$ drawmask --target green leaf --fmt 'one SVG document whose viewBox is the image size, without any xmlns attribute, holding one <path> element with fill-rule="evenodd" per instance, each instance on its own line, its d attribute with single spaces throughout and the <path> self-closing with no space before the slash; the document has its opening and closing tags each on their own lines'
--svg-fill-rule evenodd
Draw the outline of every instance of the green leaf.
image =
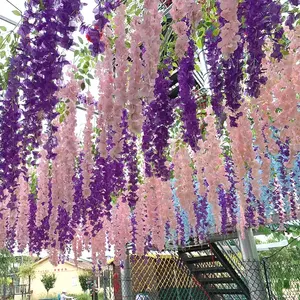
<svg viewBox="0 0 300 300">
<path fill-rule="evenodd" d="M 0 58 L 4 58 L 6 54 L 6 52 L 5 51 L 1 51 L 0 54 Z"/>
<path fill-rule="evenodd" d="M 22 16 L 21 15 L 20 11 L 16 10 L 14 10 L 12 11 L 14 15 L 18 16 Z"/>
<path fill-rule="evenodd" d="M 79 54 L 79 50 L 75 50 L 74 52 L 74 56 L 80 55 Z"/>
<path fill-rule="evenodd" d="M 135 13 L 136 16 L 139 16 L 141 14 L 142 10 L 143 9 L 137 9 Z"/>
<path fill-rule="evenodd" d="M 200 49 L 204 48 L 203 47 L 202 38 L 199 38 L 196 43 L 197 47 Z"/>
<path fill-rule="evenodd" d="M 89 74 L 86 75 L 91 79 L 94 79 L 93 75 Z"/>
<path fill-rule="evenodd" d="M 0 26 L 0 30 L 5 31 L 8 29 L 4 26 Z"/>
<path fill-rule="evenodd" d="M 82 44 L 83 44 L 83 39 L 80 37 L 78 37 L 79 42 Z"/>
<path fill-rule="evenodd" d="M 86 79 L 86 83 L 90 86 L 91 84 L 90 79 Z"/>
<path fill-rule="evenodd" d="M 129 41 L 125 41 L 125 44 L 128 49 L 129 47 L 130 49 L 131 45 Z"/>
<path fill-rule="evenodd" d="M 218 36 L 220 32 L 220 30 L 221 29 L 217 28 L 213 30 L 213 36 Z"/>
<path fill-rule="evenodd" d="M 85 83 L 83 81 L 81 84 L 81 89 L 84 90 L 85 88 Z"/>
<path fill-rule="evenodd" d="M 85 78 L 81 75 L 77 74 L 75 75 L 75 79 L 83 80 Z"/>
<path fill-rule="evenodd" d="M 195 64 L 195 69 L 197 72 L 201 72 L 200 66 L 197 64 Z"/>
</svg>

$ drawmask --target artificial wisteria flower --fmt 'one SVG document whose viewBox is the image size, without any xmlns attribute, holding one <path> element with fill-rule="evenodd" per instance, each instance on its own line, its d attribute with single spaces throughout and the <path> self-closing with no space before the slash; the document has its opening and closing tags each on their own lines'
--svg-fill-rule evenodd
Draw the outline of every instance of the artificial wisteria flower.
<svg viewBox="0 0 300 300">
<path fill-rule="evenodd" d="M 102 39 L 104 29 L 105 25 L 109 22 L 107 16 L 113 11 L 121 4 L 121 0 L 107 0 L 105 1 L 99 0 L 96 1 L 97 4 L 93 11 L 94 13 L 94 19 L 93 26 L 87 26 L 84 24 L 82 24 L 80 29 L 81 33 L 86 33 L 86 38 L 91 44 L 89 48 L 93 56 L 97 56 L 105 51 L 105 44 Z"/>
<path fill-rule="evenodd" d="M 192 89 L 194 85 L 194 79 L 193 75 L 194 67 L 194 57 L 195 45 L 193 41 L 194 40 L 190 40 L 188 49 L 186 57 L 181 60 L 179 64 L 178 76 L 180 104 L 180 108 L 182 109 L 183 133 L 183 138 L 186 143 L 190 145 L 195 152 L 197 149 L 198 140 L 201 138 L 201 133 L 200 128 L 199 121 L 197 117 L 197 105 L 194 97 L 192 93 Z"/>
<path fill-rule="evenodd" d="M 264 74 L 262 67 L 262 61 L 265 56 L 265 53 L 263 49 L 267 37 L 270 37 L 274 42 L 274 46 L 272 56 L 278 59 L 282 58 L 281 48 L 282 48 L 280 41 L 283 35 L 282 25 L 280 24 L 281 18 L 280 14 L 281 6 L 277 1 L 269 0 L 261 0 L 257 1 L 251 0 L 246 0 L 244 4 L 245 6 L 245 30 L 248 52 L 247 65 L 247 69 L 246 71 L 248 75 L 247 86 L 247 93 L 252 97 L 258 97 L 260 93 L 260 86 L 266 83 L 267 78 Z"/>
<path fill-rule="evenodd" d="M 166 152 L 168 145 L 169 136 L 170 132 L 169 131 L 174 121 L 174 112 L 173 114 L 174 105 L 169 96 L 169 90 L 171 83 L 169 79 L 170 73 L 170 66 L 167 62 L 167 67 L 159 71 L 159 75 L 156 81 L 154 93 L 156 98 L 148 105 L 145 112 L 146 116 L 143 126 L 143 142 L 142 147 L 145 157 L 146 171 L 146 175 L 150 176 L 154 173 L 156 177 L 160 177 L 167 181 L 170 177 L 170 170 L 167 165 L 167 159 Z"/>
<path fill-rule="evenodd" d="M 220 7 L 221 11 L 220 16 L 227 21 L 221 28 L 221 32 L 220 34 L 221 40 L 218 44 L 219 49 L 220 48 L 223 55 L 225 59 L 228 59 L 230 55 L 236 50 L 241 37 L 236 33 L 238 33 L 240 24 L 238 20 L 237 14 L 239 1 L 235 0 L 236 1 L 226 0 L 220 0 Z"/>
<path fill-rule="evenodd" d="M 221 39 L 219 35 L 215 36 L 214 33 L 214 28 L 209 28 L 206 33 L 205 43 L 206 47 L 207 63 L 209 67 L 209 71 L 210 75 L 209 80 L 210 87 L 212 91 L 211 102 L 212 108 L 221 126 L 226 119 L 226 115 L 224 111 L 224 101 L 222 92 L 224 84 L 224 79 L 222 75 L 223 70 L 222 65 L 220 62 L 221 50 L 217 46 Z"/>
</svg>

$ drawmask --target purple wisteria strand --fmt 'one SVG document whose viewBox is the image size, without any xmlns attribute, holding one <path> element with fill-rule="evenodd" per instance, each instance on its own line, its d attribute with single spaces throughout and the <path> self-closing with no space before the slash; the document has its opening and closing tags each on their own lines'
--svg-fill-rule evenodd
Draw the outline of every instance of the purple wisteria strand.
<svg viewBox="0 0 300 300">
<path fill-rule="evenodd" d="M 227 197 L 226 192 L 220 184 L 218 187 L 219 205 L 221 209 L 221 232 L 222 234 L 226 234 L 227 232 L 228 216 L 227 207 Z"/>
<path fill-rule="evenodd" d="M 71 243 L 75 234 L 75 230 L 70 226 L 71 221 L 71 217 L 69 213 L 65 207 L 59 205 L 58 210 L 57 225 L 56 230 L 58 237 L 59 248 L 63 254 L 64 253 L 65 253 L 67 248 Z"/>
<path fill-rule="evenodd" d="M 234 164 L 232 158 L 227 154 L 225 154 L 225 165 L 226 177 L 227 177 L 230 184 L 229 190 L 227 192 L 227 204 L 230 217 L 230 223 L 233 228 L 237 225 L 237 214 L 238 206 L 236 190 L 236 185 L 237 181 L 236 180 L 236 176 L 234 170 Z"/>
<path fill-rule="evenodd" d="M 85 201 L 85 205 L 84 207 L 87 213 L 90 223 L 93 228 L 92 235 L 94 236 L 102 227 L 102 218 L 105 212 L 105 208 L 104 204 L 105 200 L 106 182 L 105 174 L 106 160 L 98 153 L 96 157 L 95 156 L 95 161 L 92 178 L 91 179 L 91 186 L 90 184 L 91 193 L 90 197 Z"/>
<path fill-rule="evenodd" d="M 83 172 L 81 167 L 84 154 L 80 153 L 76 169 L 76 171 L 73 177 L 74 193 L 74 200 L 72 214 L 72 218 L 70 224 L 71 225 L 73 229 L 75 229 L 81 224 L 85 225 L 86 221 L 85 200 L 84 201 L 83 190 L 83 182 L 84 180 L 82 172 Z"/>
<path fill-rule="evenodd" d="M 51 0 L 44 0 L 41 5 L 41 1 L 34 1 L 26 2 L 26 11 L 19 32 L 21 36 L 21 50 L 20 55 L 22 59 L 24 72 L 20 74 L 21 80 L 20 88 L 23 92 L 22 98 L 24 105 L 22 124 L 22 134 L 24 139 L 23 150 L 23 160 L 29 152 L 27 148 L 29 146 L 37 148 L 39 144 L 39 139 L 42 129 L 42 119 L 48 120 L 48 132 L 50 137 L 48 153 L 51 155 L 51 149 L 55 143 L 52 139 L 56 128 L 51 122 L 58 115 L 54 108 L 59 101 L 55 93 L 58 90 L 57 81 L 61 79 L 63 66 L 68 63 L 61 55 L 58 48 L 59 46 L 65 49 L 69 49 L 73 43 L 71 35 L 76 29 L 75 20 L 79 16 L 82 4 L 79 0 L 72 1 L 62 0 L 56 3 Z"/>
<path fill-rule="evenodd" d="M 0 126 L 0 176 L 1 180 L 0 187 L 0 201 L 5 198 L 4 191 L 7 190 L 12 193 L 14 193 L 19 175 L 21 171 L 18 167 L 21 161 L 19 154 L 21 147 L 21 140 L 19 119 L 21 115 L 18 100 L 18 88 L 19 84 L 18 79 L 20 61 L 17 57 L 11 59 L 10 75 L 8 81 L 8 88 L 4 97 L 0 102 L 0 115 L 1 119 Z M 16 201 L 12 205 L 12 209 L 16 209 Z"/>
<path fill-rule="evenodd" d="M 169 130 L 174 121 L 173 108 L 173 104 L 169 96 L 169 89 L 171 85 L 171 81 L 169 79 L 171 68 L 167 61 L 167 67 L 159 71 L 159 74 L 156 80 L 154 91 L 155 100 L 151 101 L 145 112 L 146 117 L 143 126 L 143 141 L 142 148 L 145 158 L 145 169 L 146 175 L 150 177 L 153 173 L 157 177 L 167 180 L 170 178 L 170 169 L 167 165 L 166 151 L 168 146 L 169 134 Z"/>
<path fill-rule="evenodd" d="M 210 72 L 209 80 L 210 88 L 212 92 L 211 101 L 212 108 L 215 114 L 219 124 L 219 126 L 223 126 L 222 125 L 226 119 L 226 114 L 224 113 L 223 98 L 223 92 L 224 85 L 223 70 L 222 65 L 220 61 L 221 54 L 221 50 L 217 46 L 221 39 L 219 35 L 215 36 L 214 33 L 214 28 L 210 28 L 206 33 L 205 43 L 206 51 L 207 63 L 209 67 L 209 74 Z"/>
<path fill-rule="evenodd" d="M 88 40 L 91 44 L 89 48 L 93 56 L 97 56 L 99 54 L 103 53 L 105 49 L 105 43 L 101 40 L 103 32 L 105 25 L 110 21 L 106 16 L 116 9 L 122 2 L 121 0 L 105 0 L 107 1 L 99 0 L 95 0 L 97 4 L 93 11 L 94 15 L 94 19 L 93 26 L 87 26 L 83 23 L 80 28 L 81 33 L 85 33 Z"/>
<path fill-rule="evenodd" d="M 298 208 L 297 199 L 297 193 L 295 187 L 295 174 L 293 171 L 290 173 L 291 183 L 291 188 L 290 192 L 289 197 L 291 208 L 291 215 L 292 219 L 296 220 L 297 218 L 297 212 Z"/>
<path fill-rule="evenodd" d="M 194 168 L 193 177 L 193 181 L 194 193 L 197 197 L 197 201 L 193 202 L 195 217 L 196 215 L 196 227 L 195 229 L 197 236 L 200 240 L 204 240 L 206 235 L 208 224 L 207 218 L 208 216 L 208 203 L 207 199 L 208 189 L 208 184 L 205 178 L 203 184 L 206 188 L 205 194 L 203 195 L 200 194 L 199 182 L 197 180 L 197 170 L 198 169 Z"/>
<path fill-rule="evenodd" d="M 242 99 L 242 89 L 241 85 L 243 78 L 244 52 L 244 32 L 245 30 L 243 26 L 240 26 L 239 29 L 238 34 L 241 38 L 241 40 L 238 44 L 236 49 L 230 57 L 230 59 L 223 59 L 222 61 L 224 73 L 224 92 L 226 100 L 225 101 L 226 106 L 230 111 L 234 115 L 229 115 L 230 122 L 230 126 L 237 126 L 236 120 L 240 117 L 240 113 L 234 114 L 240 107 Z M 245 9 L 244 3 L 240 3 L 238 6 L 237 15 L 238 20 L 241 24 Z"/>
<path fill-rule="evenodd" d="M 247 175 L 245 179 L 244 177 L 244 185 L 245 189 L 246 199 L 247 206 L 245 210 L 245 214 L 246 226 L 250 227 L 254 227 L 256 226 L 256 222 L 255 218 L 256 214 L 256 200 L 252 190 L 253 190 L 251 183 L 252 178 L 253 179 L 252 175 L 252 171 L 250 167 L 247 172 Z"/>
<path fill-rule="evenodd" d="M 183 130 L 184 128 L 183 139 L 184 141 L 191 146 L 191 147 L 195 152 L 198 148 L 198 141 L 201 137 L 201 133 L 199 123 L 197 116 L 197 107 L 196 100 L 192 93 L 192 89 L 195 83 L 193 75 L 194 67 L 194 57 L 195 47 L 194 40 L 190 39 L 186 57 L 182 58 L 179 64 L 178 76 L 180 105 L 182 112 Z"/>
<path fill-rule="evenodd" d="M 262 68 L 262 61 L 265 56 L 264 50 L 263 48 L 267 37 L 270 37 L 274 41 L 272 57 L 279 59 L 283 58 L 282 57 L 280 41 L 283 35 L 283 30 L 280 24 L 281 20 L 280 9 L 281 11 L 281 6 L 277 1 L 269 0 L 247 0 L 244 2 L 245 8 L 245 28 L 246 40 L 248 48 L 247 69 L 246 71 L 248 75 L 247 84 L 247 93 L 252 97 L 258 97 L 260 94 L 260 85 L 265 84 L 267 79 Z"/>
<path fill-rule="evenodd" d="M 289 142 L 288 140 L 284 142 L 283 142 L 278 139 L 276 141 L 277 147 L 278 145 L 279 151 L 277 157 L 276 156 L 274 167 L 276 171 L 278 180 L 281 187 L 281 192 L 284 203 L 284 209 L 286 214 L 288 215 L 291 213 L 291 209 L 289 201 L 289 195 L 291 187 L 291 183 L 289 175 L 287 170 L 285 166 L 289 159 Z"/>
</svg>

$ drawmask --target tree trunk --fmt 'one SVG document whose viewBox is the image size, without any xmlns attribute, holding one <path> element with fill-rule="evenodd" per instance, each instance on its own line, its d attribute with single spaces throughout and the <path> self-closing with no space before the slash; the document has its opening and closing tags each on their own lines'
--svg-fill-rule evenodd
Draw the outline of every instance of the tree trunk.
<svg viewBox="0 0 300 300">
<path fill-rule="evenodd" d="M 29 274 L 28 279 L 28 283 L 29 295 L 28 299 L 30 300 L 31 298 L 31 277 Z"/>
</svg>

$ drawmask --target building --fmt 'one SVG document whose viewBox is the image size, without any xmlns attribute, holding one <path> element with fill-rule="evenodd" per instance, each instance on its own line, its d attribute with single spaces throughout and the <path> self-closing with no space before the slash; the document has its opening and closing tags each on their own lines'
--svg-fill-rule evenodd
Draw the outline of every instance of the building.
<svg viewBox="0 0 300 300">
<path fill-rule="evenodd" d="M 42 276 L 44 272 L 53 273 L 56 275 L 56 281 L 53 289 L 49 290 L 49 295 L 57 295 L 64 291 L 70 294 L 83 294 L 79 281 L 79 275 L 84 272 L 92 269 L 92 265 L 90 262 L 79 260 L 76 267 L 75 261 L 71 259 L 62 264 L 55 266 L 49 261 L 49 257 L 45 257 L 35 263 L 35 267 L 36 273 L 35 278 L 31 281 L 32 299 L 33 300 L 45 298 L 46 294 L 46 291 L 42 282 L 41 281 Z"/>
</svg>

